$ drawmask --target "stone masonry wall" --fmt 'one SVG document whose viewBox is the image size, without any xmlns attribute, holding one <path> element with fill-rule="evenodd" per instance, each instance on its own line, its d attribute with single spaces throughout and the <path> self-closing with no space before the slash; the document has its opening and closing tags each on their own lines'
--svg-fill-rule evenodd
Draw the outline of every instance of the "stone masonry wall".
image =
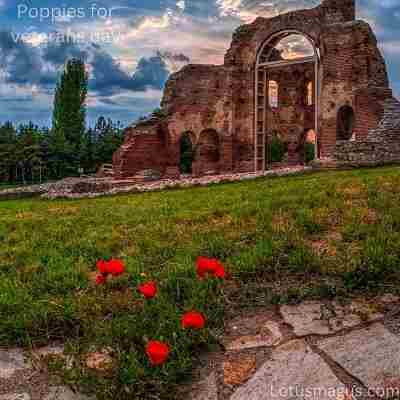
<svg viewBox="0 0 400 400">
<path fill-rule="evenodd" d="M 354 131 L 357 139 L 361 140 L 366 137 L 370 129 L 374 129 L 382 116 L 383 109 L 379 103 L 392 96 L 388 83 L 388 79 L 384 61 L 377 47 L 376 40 L 368 24 L 361 21 L 355 21 L 344 24 L 327 26 L 321 36 L 323 57 L 322 76 L 322 84 L 320 112 L 320 134 L 319 138 L 321 157 L 332 157 L 335 150 L 337 138 L 337 116 L 341 106 L 350 106 L 354 109 L 355 117 L 355 124 Z"/>
<path fill-rule="evenodd" d="M 336 146 L 335 153 L 335 157 L 338 166 L 373 166 L 400 162 L 400 102 L 393 98 L 385 101 L 383 105 L 384 111 L 384 115 L 377 128 L 370 131 L 368 135 L 364 140 L 358 141 L 339 141 Z"/>
<path fill-rule="evenodd" d="M 153 169 L 164 175 L 167 169 L 169 159 L 167 138 L 164 133 L 158 120 L 154 120 L 143 124 L 134 128 L 129 128 L 125 133 L 125 141 L 121 148 L 113 155 L 114 177 L 118 179 L 126 178 L 135 176 L 140 171 Z"/>
</svg>

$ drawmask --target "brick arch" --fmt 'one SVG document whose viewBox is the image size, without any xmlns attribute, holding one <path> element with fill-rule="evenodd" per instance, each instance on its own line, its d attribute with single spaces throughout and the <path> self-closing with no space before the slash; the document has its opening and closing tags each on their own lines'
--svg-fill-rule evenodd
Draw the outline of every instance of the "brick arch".
<svg viewBox="0 0 400 400">
<path fill-rule="evenodd" d="M 205 174 L 218 173 L 220 169 L 220 163 L 222 158 L 221 149 L 221 137 L 215 129 L 204 129 L 199 135 L 195 148 L 195 160 L 193 164 L 193 173 L 199 175 Z"/>
<path fill-rule="evenodd" d="M 314 8 L 293 11 L 270 18 L 260 17 L 250 24 L 239 27 L 234 34 L 232 44 L 225 57 L 225 65 L 230 66 L 239 67 L 244 71 L 254 67 L 257 54 L 258 54 L 259 46 L 275 33 L 286 30 L 297 30 L 301 34 L 306 35 L 313 40 L 316 45 L 321 48 L 322 36 L 324 31 L 324 27 L 329 24 L 345 23 L 355 20 L 355 0 L 322 0 L 320 5 Z"/>
<path fill-rule="evenodd" d="M 322 21 L 320 13 L 318 9 L 306 10 L 284 14 L 270 19 L 259 18 L 251 24 L 246 26 L 247 29 L 238 30 L 235 34 L 230 48 L 226 54 L 225 59 L 225 65 L 233 65 L 244 70 L 253 70 L 256 65 L 257 56 L 263 46 L 275 36 L 279 35 L 283 32 L 288 31 L 304 36 L 314 44 L 316 48 L 321 48 Z M 247 35 L 246 40 L 243 37 Z"/>
<path fill-rule="evenodd" d="M 337 140 L 350 140 L 353 136 L 355 124 L 355 112 L 352 106 L 346 104 L 339 108 L 337 115 Z"/>
<path fill-rule="evenodd" d="M 179 138 L 179 165 L 180 173 L 187 174 L 191 174 L 193 170 L 193 165 L 195 154 L 195 135 L 191 130 L 187 130 L 182 132 Z"/>
<path fill-rule="evenodd" d="M 319 37 L 314 37 L 308 33 L 304 31 L 296 29 L 292 29 L 287 27 L 282 27 L 282 28 L 270 34 L 263 42 L 259 44 L 256 54 L 257 54 L 256 61 L 258 64 L 260 58 L 266 47 L 270 46 L 271 50 L 275 46 L 282 40 L 287 37 L 293 35 L 297 35 L 302 36 L 307 39 L 310 44 L 313 48 L 316 55 L 319 51 L 319 47 L 316 42 L 319 42 Z"/>
</svg>

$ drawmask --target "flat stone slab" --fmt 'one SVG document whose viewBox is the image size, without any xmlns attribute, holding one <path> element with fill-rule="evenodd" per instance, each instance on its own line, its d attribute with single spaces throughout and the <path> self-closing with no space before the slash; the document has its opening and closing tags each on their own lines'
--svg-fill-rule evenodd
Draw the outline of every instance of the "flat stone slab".
<svg viewBox="0 0 400 400">
<path fill-rule="evenodd" d="M 92 398 L 86 396 L 79 393 L 75 393 L 70 389 L 67 387 L 61 386 L 59 387 L 51 387 L 50 389 L 50 393 L 46 396 L 45 396 L 43 400 L 94 400 L 93 396 Z"/>
<path fill-rule="evenodd" d="M 318 347 L 327 354 L 352 375 L 358 378 L 366 386 L 380 397 L 387 398 L 393 397 L 393 391 L 397 391 L 397 397 L 400 393 L 400 338 L 390 332 L 380 323 L 376 323 L 370 327 L 358 331 L 354 331 L 343 336 L 329 338 L 318 343 Z"/>
<path fill-rule="evenodd" d="M 25 393 L 12 393 L 10 394 L 0 395 L 0 400 L 30 400 L 31 398 L 29 394 Z"/>
<path fill-rule="evenodd" d="M 383 318 L 383 314 L 379 313 L 372 305 L 358 301 L 353 301 L 351 304 L 344 306 L 334 302 L 326 304 L 325 303 L 310 301 L 295 306 L 286 305 L 282 306 L 280 310 L 285 322 L 293 327 L 294 332 L 297 336 L 318 335 L 326 335 L 336 333 L 342 330 L 359 326 L 364 322 L 372 322 Z"/>
<path fill-rule="evenodd" d="M 218 400 L 218 391 L 216 377 L 215 373 L 211 373 L 209 376 L 202 381 L 198 383 L 194 389 L 190 394 L 189 400 Z"/>
<path fill-rule="evenodd" d="M 224 361 L 223 366 L 224 384 L 229 385 L 240 385 L 252 376 L 255 371 L 256 367 L 256 358 L 253 354 L 253 356 L 239 356 L 235 359 L 229 360 Z"/>
<path fill-rule="evenodd" d="M 309 346 L 302 340 L 295 340 L 279 347 L 273 351 L 271 360 L 267 361 L 255 374 L 247 383 L 242 386 L 232 395 L 231 400 L 292 400 L 296 399 L 319 400 L 335 400 L 339 394 L 345 393 L 346 387 L 340 382 L 320 356 L 313 352 Z"/>
<path fill-rule="evenodd" d="M 278 345 L 282 341 L 283 337 L 278 323 L 274 321 L 267 321 L 262 323 L 257 330 L 257 332 L 247 334 L 239 336 L 232 336 L 224 340 L 224 343 L 227 350 L 232 351 L 237 351 L 254 348 L 261 347 L 266 347 Z M 248 326 L 253 327 L 256 325 L 249 320 Z"/>
<path fill-rule="evenodd" d="M 311 334 L 315 334 L 326 335 L 332 332 L 327 320 L 322 319 L 322 312 L 324 305 L 318 302 L 305 302 L 301 304 L 293 306 L 289 305 L 285 305 L 280 308 L 283 317 L 286 323 L 292 326 L 294 333 L 298 336 L 303 336 Z"/>
<path fill-rule="evenodd" d="M 12 377 L 17 371 L 29 368 L 30 366 L 26 361 L 22 350 L 18 349 L 9 349 L 5 350 L 0 350 L 0 379 L 8 379 Z"/>
</svg>

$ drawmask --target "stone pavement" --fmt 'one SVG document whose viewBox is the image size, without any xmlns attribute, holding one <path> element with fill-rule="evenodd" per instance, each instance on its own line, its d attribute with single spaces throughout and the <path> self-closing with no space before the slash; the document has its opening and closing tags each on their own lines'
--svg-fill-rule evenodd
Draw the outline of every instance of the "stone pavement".
<svg viewBox="0 0 400 400">
<path fill-rule="evenodd" d="M 400 299 L 394 296 L 387 295 L 369 300 L 354 300 L 345 304 L 334 302 L 307 302 L 293 306 L 282 306 L 272 310 L 259 310 L 239 316 L 227 324 L 225 334 L 221 339 L 224 351 L 209 355 L 196 372 L 196 382 L 182 391 L 182 398 L 196 400 L 352 400 L 400 398 Z"/>
<path fill-rule="evenodd" d="M 63 356 L 63 346 L 49 346 L 44 348 L 30 352 L 23 351 L 22 349 L 0 349 L 0 400 L 90 400 L 90 398 L 76 392 L 56 381 L 48 375 L 45 367 L 44 358 L 50 356 Z"/>
<path fill-rule="evenodd" d="M 225 332 L 219 339 L 223 350 L 200 357 L 193 384 L 180 387 L 178 398 L 185 400 L 356 400 L 400 398 L 400 298 L 387 295 L 368 300 L 357 299 L 342 305 L 337 302 L 307 302 L 297 305 L 247 311 L 226 323 Z M 0 400 L 91 400 L 86 396 L 75 392 L 50 378 L 42 361 L 47 356 L 65 357 L 62 346 L 53 345 L 27 353 L 19 349 L 0 349 Z"/>
</svg>

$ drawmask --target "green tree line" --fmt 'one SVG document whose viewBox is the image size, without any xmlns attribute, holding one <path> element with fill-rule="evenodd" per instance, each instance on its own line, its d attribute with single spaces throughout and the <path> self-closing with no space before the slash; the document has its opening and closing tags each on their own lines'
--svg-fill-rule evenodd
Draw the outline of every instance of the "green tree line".
<svg viewBox="0 0 400 400">
<path fill-rule="evenodd" d="M 61 137 L 51 129 L 38 127 L 32 123 L 15 126 L 10 122 L 6 122 L 0 126 L 0 182 L 7 183 L 28 183 L 59 179 L 69 176 L 76 176 L 80 173 L 94 174 L 103 163 L 111 163 L 113 154 L 123 142 L 123 129 L 119 122 L 115 123 L 110 119 L 100 117 L 93 128 L 86 129 L 79 141 L 71 141 Z"/>
<path fill-rule="evenodd" d="M 93 128 L 86 128 L 86 101 L 88 90 L 88 78 L 83 61 L 76 59 L 71 59 L 66 64 L 55 89 L 52 129 L 40 128 L 32 122 L 16 126 L 10 121 L 0 124 L 0 182 L 7 183 L 23 183 L 40 182 L 72 176 L 95 173 L 100 166 L 105 163 L 111 163 L 113 154 L 123 142 L 123 129 L 120 122 L 113 122 L 110 118 L 99 117 Z"/>
</svg>

